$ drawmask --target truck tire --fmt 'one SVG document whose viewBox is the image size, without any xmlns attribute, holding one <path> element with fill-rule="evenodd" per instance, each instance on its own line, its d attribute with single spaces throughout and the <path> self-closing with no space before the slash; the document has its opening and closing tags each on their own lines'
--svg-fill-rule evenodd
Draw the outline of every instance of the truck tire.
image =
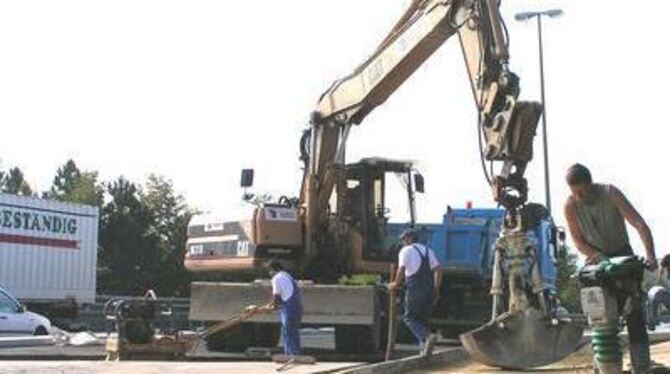
<svg viewBox="0 0 670 374">
<path fill-rule="evenodd" d="M 401 344 L 417 344 L 417 340 L 416 338 L 402 320 L 397 321 L 396 334 L 396 338 L 395 342 Z"/>
<path fill-rule="evenodd" d="M 277 347 L 279 342 L 280 330 L 280 326 L 276 324 L 264 323 L 258 323 L 253 325 L 253 342 L 252 346 L 259 347 L 268 348 L 272 348 Z"/>
<path fill-rule="evenodd" d="M 335 327 L 335 345 L 337 353 L 346 354 L 371 354 L 378 353 L 380 350 L 375 345 L 374 329 L 369 326 L 344 325 Z"/>
<path fill-rule="evenodd" d="M 250 346 L 253 341 L 253 325 L 247 323 L 243 323 L 227 330 L 217 333 L 205 338 L 205 345 L 209 351 L 222 352 L 243 352 Z"/>
</svg>

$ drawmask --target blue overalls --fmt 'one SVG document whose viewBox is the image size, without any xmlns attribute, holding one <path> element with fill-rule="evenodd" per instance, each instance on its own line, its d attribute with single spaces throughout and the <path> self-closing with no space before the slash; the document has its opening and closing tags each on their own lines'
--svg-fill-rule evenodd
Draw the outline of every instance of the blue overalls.
<svg viewBox="0 0 670 374">
<path fill-rule="evenodd" d="M 282 340 L 284 345 L 284 351 L 286 355 L 293 356 L 300 355 L 301 346 L 300 339 L 300 327 L 303 309 L 300 293 L 300 291 L 295 280 L 291 278 L 293 289 L 293 295 L 287 300 L 282 302 L 280 314 Z"/>
<path fill-rule="evenodd" d="M 428 247 L 424 256 L 416 246 L 411 247 L 418 253 L 421 258 L 421 264 L 417 272 L 407 278 L 406 282 L 405 303 L 405 313 L 403 317 L 404 322 L 417 339 L 420 345 L 426 341 L 430 333 L 428 324 L 432 307 L 433 291 L 433 278 L 429 260 Z"/>
</svg>

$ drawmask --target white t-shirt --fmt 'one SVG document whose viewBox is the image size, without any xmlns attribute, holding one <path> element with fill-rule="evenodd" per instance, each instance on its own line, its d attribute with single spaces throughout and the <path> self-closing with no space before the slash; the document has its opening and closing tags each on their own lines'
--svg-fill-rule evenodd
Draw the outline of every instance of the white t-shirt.
<svg viewBox="0 0 670 374">
<path fill-rule="evenodd" d="M 405 267 L 405 277 L 409 277 L 415 274 L 420 268 L 422 257 L 426 255 L 426 251 L 428 251 L 429 266 L 431 270 L 440 265 L 440 264 L 432 250 L 421 244 L 415 243 L 404 247 L 403 247 L 399 253 L 399 267 Z"/>
<path fill-rule="evenodd" d="M 292 279 L 293 279 L 289 274 L 284 271 L 280 271 L 273 277 L 271 281 L 272 285 L 272 291 L 273 295 L 280 295 L 283 302 L 289 300 L 293 294 L 294 290 Z"/>
</svg>

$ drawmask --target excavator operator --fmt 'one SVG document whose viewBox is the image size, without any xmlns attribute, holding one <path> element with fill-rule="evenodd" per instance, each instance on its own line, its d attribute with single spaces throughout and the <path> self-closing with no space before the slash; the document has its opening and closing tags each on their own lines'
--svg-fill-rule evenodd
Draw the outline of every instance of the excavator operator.
<svg viewBox="0 0 670 374">
<path fill-rule="evenodd" d="M 636 228 L 645 247 L 647 268 L 654 270 L 657 266 L 653 238 L 648 225 L 620 190 L 612 185 L 593 183 L 589 169 L 580 164 L 575 164 L 568 169 L 566 180 L 572 192 L 565 205 L 565 216 L 573 240 L 577 248 L 587 259 L 587 264 L 595 264 L 608 257 L 634 255 L 626 230 L 626 221 Z M 645 322 L 643 300 L 638 300 L 633 303 L 633 309 L 626 317 L 629 340 L 629 349 L 633 373 L 647 373 L 650 367 L 650 345 Z M 624 301 L 618 300 L 620 305 Z"/>
</svg>

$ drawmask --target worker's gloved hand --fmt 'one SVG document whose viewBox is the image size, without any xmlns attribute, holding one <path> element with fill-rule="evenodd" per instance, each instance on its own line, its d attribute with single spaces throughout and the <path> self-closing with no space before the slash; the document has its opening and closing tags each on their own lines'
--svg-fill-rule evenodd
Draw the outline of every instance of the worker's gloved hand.
<svg viewBox="0 0 670 374">
<path fill-rule="evenodd" d="M 259 308 L 259 306 L 257 305 L 248 305 L 245 309 L 246 312 L 254 312 L 258 310 Z"/>
<path fill-rule="evenodd" d="M 394 293 L 399 291 L 400 289 L 400 285 L 395 282 L 392 282 L 387 284 L 387 288 L 390 292 Z"/>
<path fill-rule="evenodd" d="M 658 267 L 658 262 L 656 258 L 654 257 L 650 257 L 646 259 L 645 260 L 645 266 L 651 271 L 655 271 Z"/>
</svg>

